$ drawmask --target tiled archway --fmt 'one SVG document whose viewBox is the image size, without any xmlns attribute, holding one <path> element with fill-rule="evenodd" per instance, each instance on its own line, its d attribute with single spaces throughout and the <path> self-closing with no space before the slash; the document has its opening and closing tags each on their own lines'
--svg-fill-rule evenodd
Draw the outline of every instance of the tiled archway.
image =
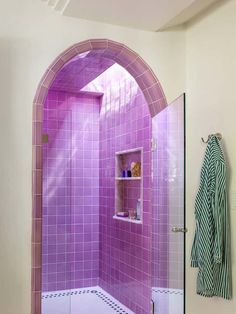
<svg viewBox="0 0 236 314">
<path fill-rule="evenodd" d="M 53 63 L 49 67 L 40 82 L 34 99 L 33 108 L 33 190 L 32 237 L 32 262 L 31 277 L 32 283 L 31 310 L 31 314 L 41 314 L 41 275 L 42 267 L 41 263 L 42 241 L 42 133 L 43 111 L 44 101 L 47 95 L 48 91 L 56 76 L 64 65 L 78 54 L 88 51 L 99 49 L 102 53 L 102 57 L 112 59 L 123 67 L 135 78 L 146 99 L 150 112 L 151 116 L 155 116 L 159 112 L 167 105 L 164 93 L 158 80 L 151 69 L 139 55 L 124 45 L 110 40 L 102 39 L 93 39 L 84 41 L 74 45 L 59 55 Z"/>
</svg>

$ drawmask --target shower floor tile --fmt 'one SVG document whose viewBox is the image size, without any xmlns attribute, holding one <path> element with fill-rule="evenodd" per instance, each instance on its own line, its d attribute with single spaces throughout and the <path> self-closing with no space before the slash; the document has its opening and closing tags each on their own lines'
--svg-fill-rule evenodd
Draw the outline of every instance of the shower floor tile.
<svg viewBox="0 0 236 314">
<path fill-rule="evenodd" d="M 50 292 L 46 292 L 42 294 L 42 314 L 134 314 L 134 313 L 110 295 L 99 287 L 93 287 L 91 288 L 77 289 L 61 291 Z"/>
<path fill-rule="evenodd" d="M 179 289 L 169 289 L 152 287 L 152 299 L 154 302 L 154 314 L 181 314 L 184 312 L 183 309 L 183 300 L 184 302 L 183 290 Z"/>
</svg>

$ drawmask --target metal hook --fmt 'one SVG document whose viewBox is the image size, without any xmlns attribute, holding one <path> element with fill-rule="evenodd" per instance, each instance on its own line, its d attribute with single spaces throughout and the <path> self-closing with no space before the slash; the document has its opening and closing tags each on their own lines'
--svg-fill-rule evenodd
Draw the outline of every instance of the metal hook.
<svg viewBox="0 0 236 314">
<path fill-rule="evenodd" d="M 222 134 L 220 133 L 216 133 L 215 135 L 220 141 L 222 138 Z"/>
<path fill-rule="evenodd" d="M 212 134 L 215 135 L 218 139 L 219 140 L 223 139 L 222 138 L 222 137 L 221 133 L 214 133 L 216 134 Z M 211 135 L 208 135 L 208 139 L 205 141 L 203 137 L 201 139 L 203 143 L 208 143 L 210 136 Z"/>
<path fill-rule="evenodd" d="M 208 143 L 209 139 L 209 135 L 208 134 L 208 139 L 205 141 L 203 137 L 201 137 L 202 142 L 204 143 Z"/>
</svg>

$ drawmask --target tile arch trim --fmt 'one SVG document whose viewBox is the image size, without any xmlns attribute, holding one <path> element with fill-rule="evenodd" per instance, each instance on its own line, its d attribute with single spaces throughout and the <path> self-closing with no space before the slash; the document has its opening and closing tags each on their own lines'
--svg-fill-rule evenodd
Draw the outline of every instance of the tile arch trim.
<svg viewBox="0 0 236 314">
<path fill-rule="evenodd" d="M 32 257 L 31 266 L 31 314 L 41 314 L 41 281 L 42 265 L 41 261 L 42 257 L 42 134 L 43 112 L 43 107 L 48 91 L 56 76 L 67 62 L 79 54 L 84 52 L 98 49 L 103 50 L 103 57 L 108 58 L 113 60 L 124 68 L 133 76 L 143 93 L 148 105 L 151 117 L 154 116 L 167 106 L 167 101 L 160 83 L 153 71 L 145 61 L 135 52 L 123 44 L 107 39 L 89 39 L 73 45 L 61 53 L 52 63 L 48 68 L 42 78 L 38 86 L 33 103 L 33 150 L 32 154 L 33 158 L 32 183 L 32 228 L 31 253 Z"/>
</svg>

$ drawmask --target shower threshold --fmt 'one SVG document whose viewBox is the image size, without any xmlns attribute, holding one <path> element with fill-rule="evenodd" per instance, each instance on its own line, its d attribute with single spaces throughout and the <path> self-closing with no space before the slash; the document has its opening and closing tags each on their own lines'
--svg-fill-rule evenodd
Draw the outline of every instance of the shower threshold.
<svg viewBox="0 0 236 314">
<path fill-rule="evenodd" d="M 99 286 L 86 288 L 66 290 L 60 291 L 46 292 L 42 293 L 42 314 L 116 314 L 134 314 L 134 313 L 109 294 L 102 289 Z"/>
<path fill-rule="evenodd" d="M 152 287 L 152 299 L 154 303 L 154 314 L 164 314 L 162 313 L 169 314 L 178 314 L 183 313 L 184 303 L 183 305 L 184 300 L 183 289 L 172 289 L 156 287 Z"/>
</svg>

